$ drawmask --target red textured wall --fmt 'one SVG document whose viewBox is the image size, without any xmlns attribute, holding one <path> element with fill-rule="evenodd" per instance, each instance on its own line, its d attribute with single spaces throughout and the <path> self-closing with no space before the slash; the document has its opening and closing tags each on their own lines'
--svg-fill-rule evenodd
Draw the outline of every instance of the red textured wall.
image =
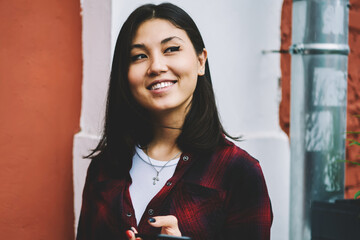
<svg viewBox="0 0 360 240">
<path fill-rule="evenodd" d="M 348 88 L 347 123 L 347 131 L 360 131 L 360 119 L 353 115 L 360 115 L 360 29 L 360 0 L 350 0 L 351 7 L 349 14 L 349 44 L 351 51 L 349 55 L 348 66 Z M 280 110 L 279 115 L 280 121 L 280 125 L 285 132 L 289 135 L 290 117 L 290 54 L 281 54 L 281 61 L 282 83 L 282 99 L 280 105 Z M 291 28 L 292 6 L 292 0 L 284 0 L 283 4 L 281 22 L 281 49 L 289 49 L 291 42 Z M 355 165 L 346 164 L 345 181 L 345 198 L 353 198 L 355 192 L 360 190 L 360 167 Z M 347 159 L 360 162 L 360 147 L 356 146 L 349 146 L 347 143 L 346 153 Z M 359 139 L 360 136 L 357 135 L 347 136 L 354 139 Z"/>
<path fill-rule="evenodd" d="M 72 176 L 72 148 L 73 136 L 79 129 L 82 69 L 80 1 L 66 0 L 17 0 L 15 1 L 0 1 L 0 173 L 0 239 L 23 240 L 69 240 L 74 239 L 73 189 Z"/>
</svg>

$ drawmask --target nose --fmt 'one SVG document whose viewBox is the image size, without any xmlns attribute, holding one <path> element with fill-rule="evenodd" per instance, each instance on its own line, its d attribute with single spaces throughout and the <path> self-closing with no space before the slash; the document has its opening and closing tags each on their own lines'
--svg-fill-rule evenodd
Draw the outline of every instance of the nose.
<svg viewBox="0 0 360 240">
<path fill-rule="evenodd" d="M 167 71 L 168 69 L 164 56 L 154 56 L 149 60 L 151 60 L 150 63 L 148 70 L 148 74 L 151 75 L 158 75 L 162 73 Z"/>
</svg>

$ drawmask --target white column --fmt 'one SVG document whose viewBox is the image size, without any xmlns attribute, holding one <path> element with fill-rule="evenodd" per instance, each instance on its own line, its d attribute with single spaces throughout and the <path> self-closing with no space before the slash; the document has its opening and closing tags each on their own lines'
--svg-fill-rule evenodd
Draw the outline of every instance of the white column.
<svg viewBox="0 0 360 240">
<path fill-rule="evenodd" d="M 83 29 L 82 35 L 83 57 L 83 73 L 82 96 L 82 105 L 80 123 L 81 131 L 74 136 L 73 159 L 74 185 L 74 198 L 75 220 L 75 226 L 77 226 L 81 207 L 83 185 L 84 185 L 87 168 L 90 161 L 82 157 L 90 153 L 90 150 L 94 148 L 99 140 L 104 114 L 108 81 L 110 72 L 111 58 L 111 0 L 82 0 L 81 0 Z"/>
</svg>

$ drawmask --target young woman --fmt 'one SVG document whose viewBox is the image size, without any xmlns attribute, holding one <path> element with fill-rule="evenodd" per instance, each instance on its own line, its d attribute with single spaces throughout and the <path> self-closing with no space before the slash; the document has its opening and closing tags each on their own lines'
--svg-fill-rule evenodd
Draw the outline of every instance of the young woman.
<svg viewBox="0 0 360 240">
<path fill-rule="evenodd" d="M 105 124 L 102 138 L 95 150 L 89 156 L 92 160 L 88 170 L 83 196 L 83 201 L 77 236 L 77 240 L 106 239 L 135 239 L 135 233 L 150 235 L 161 233 L 176 236 L 188 236 L 194 239 L 269 239 L 272 220 L 271 206 L 265 182 L 258 161 L 226 139 L 226 134 L 219 120 L 212 87 L 206 49 L 198 29 L 189 15 L 177 6 L 168 3 L 158 5 L 148 4 L 137 8 L 128 18 L 122 27 L 116 43 L 108 93 Z"/>
</svg>

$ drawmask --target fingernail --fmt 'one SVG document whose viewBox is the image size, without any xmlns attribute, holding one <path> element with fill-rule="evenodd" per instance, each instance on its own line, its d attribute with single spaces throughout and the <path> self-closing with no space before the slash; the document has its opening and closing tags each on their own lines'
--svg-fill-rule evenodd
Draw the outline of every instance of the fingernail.
<svg viewBox="0 0 360 240">
<path fill-rule="evenodd" d="M 149 222 L 151 223 L 155 223 L 156 221 L 156 219 L 154 218 L 149 218 Z"/>
<path fill-rule="evenodd" d="M 126 234 L 128 238 L 132 238 L 132 231 L 130 230 L 128 230 L 127 229 Z"/>
<path fill-rule="evenodd" d="M 136 231 L 134 227 L 131 227 L 131 229 L 135 234 Z"/>
</svg>

